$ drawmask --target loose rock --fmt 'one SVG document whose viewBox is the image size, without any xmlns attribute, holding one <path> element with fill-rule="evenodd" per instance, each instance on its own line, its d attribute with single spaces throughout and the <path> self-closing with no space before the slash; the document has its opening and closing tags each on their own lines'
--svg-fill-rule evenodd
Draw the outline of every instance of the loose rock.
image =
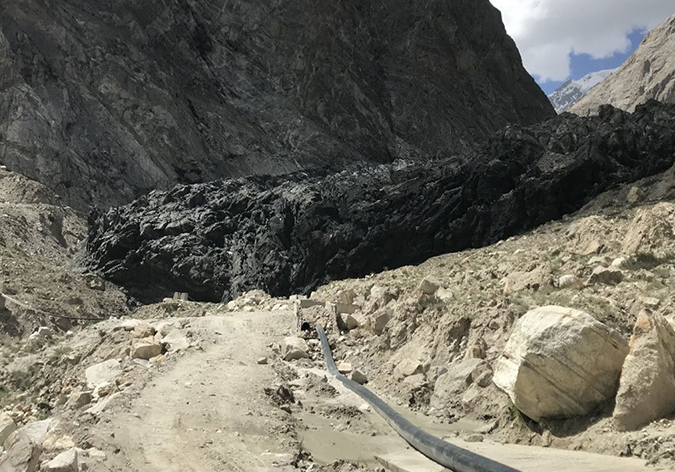
<svg viewBox="0 0 675 472">
<path fill-rule="evenodd" d="M 190 341 L 182 330 L 177 329 L 173 329 L 165 336 L 161 340 L 161 344 L 166 346 L 167 351 L 171 352 L 175 352 L 188 349 L 191 345 Z"/>
<path fill-rule="evenodd" d="M 429 295 L 434 295 L 441 285 L 438 281 L 430 277 L 425 277 L 420 284 L 419 289 L 422 293 Z"/>
<path fill-rule="evenodd" d="M 71 394 L 68 404 L 71 408 L 78 409 L 88 404 L 92 401 L 93 396 L 91 391 L 76 391 Z M 108 385 L 108 382 L 105 382 L 98 385 Z"/>
<path fill-rule="evenodd" d="M 289 361 L 309 357 L 307 352 L 308 348 L 306 341 L 304 339 L 297 337 L 285 337 L 282 349 L 282 356 L 283 360 Z"/>
<path fill-rule="evenodd" d="M 2 447 L 5 442 L 12 433 L 17 429 L 16 425 L 14 421 L 10 416 L 3 412 L 0 412 L 0 447 Z"/>
<path fill-rule="evenodd" d="M 348 374 L 352 372 L 353 368 L 351 363 L 347 362 L 340 362 L 337 366 L 338 372 L 342 374 Z"/>
<path fill-rule="evenodd" d="M 587 282 L 588 285 L 599 284 L 609 284 L 614 285 L 620 283 L 623 279 L 623 274 L 621 270 L 615 267 L 611 267 L 607 268 L 603 267 L 596 267 L 593 271 Z"/>
<path fill-rule="evenodd" d="M 41 467 L 41 471 L 48 472 L 79 472 L 78 461 L 78 455 L 77 450 L 73 448 L 60 454 L 43 466 Z"/>
<path fill-rule="evenodd" d="M 148 360 L 155 357 L 160 355 L 162 352 L 162 344 L 155 341 L 151 338 L 147 338 L 143 339 L 134 340 L 132 344 L 131 353 L 131 358 L 136 359 L 141 359 Z"/>
<path fill-rule="evenodd" d="M 364 384 L 368 382 L 368 377 L 364 373 L 357 369 L 353 369 L 351 373 L 351 380 L 359 384 Z"/>
<path fill-rule="evenodd" d="M 40 453 L 40 447 L 36 444 L 25 434 L 18 434 L 8 449 L 7 453 L 0 460 L 0 472 L 34 472 L 38 465 Z"/>
<path fill-rule="evenodd" d="M 560 289 L 576 287 L 574 288 L 581 288 L 582 284 L 576 275 L 571 274 L 561 276 L 558 280 L 557 285 Z"/>
<path fill-rule="evenodd" d="M 472 373 L 481 366 L 485 366 L 485 371 L 490 370 L 486 363 L 483 359 L 469 358 L 449 367 L 448 372 L 438 377 L 434 386 L 434 391 L 430 402 L 431 406 L 440 409 L 444 408 L 455 400 L 459 394 L 463 393 L 471 384 L 473 381 Z"/>
<path fill-rule="evenodd" d="M 613 417 L 618 427 L 623 430 L 633 430 L 654 420 L 662 418 L 675 411 L 675 331 L 668 321 L 657 313 L 642 312 L 636 322 L 630 344 L 630 351 L 624 362 Z"/>
<path fill-rule="evenodd" d="M 114 382 L 117 377 L 121 375 L 122 371 L 119 360 L 111 359 L 104 362 L 97 364 L 86 369 L 85 374 L 87 385 L 92 390 L 102 383 Z"/>
<path fill-rule="evenodd" d="M 411 376 L 416 374 L 423 373 L 424 367 L 422 363 L 418 361 L 411 359 L 405 359 L 399 363 L 394 370 L 394 376 L 400 379 Z"/>
</svg>

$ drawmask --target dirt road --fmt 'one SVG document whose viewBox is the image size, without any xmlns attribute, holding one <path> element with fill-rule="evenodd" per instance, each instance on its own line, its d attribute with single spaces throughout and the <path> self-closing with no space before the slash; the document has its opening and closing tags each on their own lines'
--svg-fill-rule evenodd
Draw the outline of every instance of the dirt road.
<svg viewBox="0 0 675 472">
<path fill-rule="evenodd" d="M 117 467 L 145 472 L 162 471 L 239 471 L 244 472 L 266 470 L 288 458 L 282 454 L 294 451 L 287 434 L 287 413 L 272 407 L 263 390 L 274 383 L 274 371 L 267 365 L 257 365 L 257 359 L 268 354 L 267 345 L 289 334 L 294 326 L 292 314 L 287 312 L 258 312 L 252 313 L 190 319 L 190 327 L 202 341 L 203 351 L 197 350 L 185 355 L 165 374 L 160 376 L 144 389 L 128 411 L 110 410 L 101 423 L 109 421 L 107 428 L 114 437 L 114 443 L 123 453 L 124 460 L 116 459 Z M 100 463 L 100 470 L 110 470 L 110 463 Z"/>
<path fill-rule="evenodd" d="M 259 365 L 256 360 L 270 354 L 270 345 L 295 332 L 295 316 L 289 311 L 243 312 L 189 319 L 193 338 L 201 340 L 201 347 L 189 351 L 159 374 L 129 403 L 116 406 L 103 413 L 96 431 L 99 439 L 115 446 L 117 453 L 90 468 L 95 471 L 123 470 L 148 472 L 297 470 L 291 465 L 301 447 L 311 453 L 316 462 L 329 463 L 337 459 L 348 459 L 374 468 L 379 465 L 375 457 L 396 454 L 422 461 L 422 469 L 404 468 L 399 470 L 425 470 L 429 465 L 400 439 L 380 417 L 365 408 L 362 401 L 331 378 L 323 379 L 325 375 L 319 355 L 316 362 L 296 363 L 297 380 L 291 382 L 298 400 L 291 415 L 272 403 L 263 390 L 280 381 L 272 365 Z M 635 472 L 647 470 L 642 461 L 621 459 L 568 451 L 484 443 L 462 443 L 461 445 L 526 471 L 545 470 L 569 470 Z M 451 425 L 440 425 L 423 416 L 407 412 L 410 419 L 438 435 L 453 437 L 453 431 L 479 429 L 480 423 L 462 422 Z"/>
</svg>

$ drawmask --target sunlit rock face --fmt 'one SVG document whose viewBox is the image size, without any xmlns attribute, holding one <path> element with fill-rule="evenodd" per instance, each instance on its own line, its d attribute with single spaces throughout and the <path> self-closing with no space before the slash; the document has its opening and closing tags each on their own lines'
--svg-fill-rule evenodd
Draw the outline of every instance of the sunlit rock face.
<svg viewBox="0 0 675 472">
<path fill-rule="evenodd" d="M 505 32 L 499 12 L 485 0 L 433 0 L 423 5 L 409 0 L 318 2 L 307 0 L 150 0 L 144 1 L 34 0 L 3 0 L 0 4 L 0 163 L 46 184 L 78 208 L 124 203 L 152 189 L 225 177 L 279 173 L 319 167 L 340 170 L 349 162 L 391 162 L 397 159 L 427 159 L 459 151 L 509 123 L 532 124 L 553 115 L 553 108 L 522 66 L 518 50 Z"/>
</svg>

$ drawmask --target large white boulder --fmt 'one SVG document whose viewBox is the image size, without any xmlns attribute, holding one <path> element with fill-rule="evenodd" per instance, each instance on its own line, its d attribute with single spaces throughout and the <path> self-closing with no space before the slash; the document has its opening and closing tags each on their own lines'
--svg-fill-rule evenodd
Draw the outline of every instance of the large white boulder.
<svg viewBox="0 0 675 472">
<path fill-rule="evenodd" d="M 619 335 L 587 313 L 574 309 L 555 306 L 548 306 L 530 310 L 514 324 L 513 331 L 502 355 L 497 362 L 493 382 L 508 395 L 516 407 L 525 415 L 536 421 L 542 418 L 562 418 L 586 415 L 597 406 L 615 395 L 623 362 L 628 352 L 628 344 Z"/>
<path fill-rule="evenodd" d="M 624 363 L 613 417 L 619 429 L 633 430 L 656 419 L 660 419 L 675 411 L 675 330 L 665 318 L 656 313 L 642 313 L 636 322 L 630 344 L 630 351 Z"/>
</svg>

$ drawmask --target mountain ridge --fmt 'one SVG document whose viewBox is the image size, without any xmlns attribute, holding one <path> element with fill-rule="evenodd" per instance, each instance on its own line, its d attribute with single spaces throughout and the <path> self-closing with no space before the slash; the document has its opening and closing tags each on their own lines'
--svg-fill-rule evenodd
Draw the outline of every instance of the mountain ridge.
<svg viewBox="0 0 675 472">
<path fill-rule="evenodd" d="M 0 7 L 0 164 L 46 184 L 78 209 L 125 203 L 155 188 L 256 174 L 277 174 L 318 167 L 340 170 L 352 162 L 384 163 L 400 158 L 428 159 L 460 151 L 509 123 L 532 124 L 553 115 L 551 106 L 524 68 L 515 44 L 507 35 L 499 13 L 487 0 L 433 1 L 421 9 L 409 0 L 363 3 L 355 0 L 323 5 L 308 1 L 150 0 L 142 3 L 65 0 L 56 5 L 40 0 L 5 0 Z"/>
<path fill-rule="evenodd" d="M 571 107 L 569 111 L 577 114 L 584 115 L 596 113 L 601 105 L 608 104 L 631 112 L 640 104 L 650 99 L 671 103 L 675 102 L 675 14 L 647 34 L 637 49 L 619 69 L 614 74 Z"/>
<path fill-rule="evenodd" d="M 561 113 L 567 110 L 591 91 L 595 87 L 607 78 L 607 77 L 618 69 L 607 69 L 589 73 L 579 79 L 569 79 L 553 92 L 548 97 L 557 113 Z"/>
</svg>

